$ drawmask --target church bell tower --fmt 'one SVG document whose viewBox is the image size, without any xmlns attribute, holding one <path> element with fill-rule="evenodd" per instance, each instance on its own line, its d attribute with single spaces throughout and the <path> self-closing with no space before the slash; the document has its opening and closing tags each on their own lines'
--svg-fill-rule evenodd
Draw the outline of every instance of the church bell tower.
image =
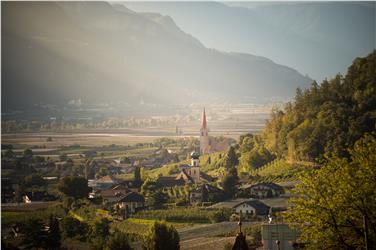
<svg viewBox="0 0 376 250">
<path fill-rule="evenodd" d="M 201 154 L 205 154 L 209 153 L 209 139 L 208 134 L 209 130 L 207 126 L 205 107 L 202 114 L 200 133 L 200 152 Z"/>
</svg>

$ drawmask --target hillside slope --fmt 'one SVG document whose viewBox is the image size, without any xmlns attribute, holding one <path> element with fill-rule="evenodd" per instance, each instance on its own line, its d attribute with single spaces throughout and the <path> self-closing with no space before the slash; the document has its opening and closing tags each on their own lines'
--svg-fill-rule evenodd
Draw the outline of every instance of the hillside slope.
<svg viewBox="0 0 376 250">
<path fill-rule="evenodd" d="M 288 99 L 298 86 L 305 88 L 312 81 L 293 69 L 277 64 L 265 58 L 246 54 L 225 53 L 204 47 L 197 39 L 179 29 L 170 17 L 156 14 L 136 13 L 122 6 L 115 6 L 102 2 L 2 2 L 2 106 L 3 110 L 28 107 L 36 103 L 48 103 L 61 104 L 73 99 L 81 98 L 85 102 L 120 101 L 127 103 L 138 103 L 141 98 L 147 103 L 162 103 L 187 104 L 198 101 L 264 101 L 275 97 Z"/>
</svg>

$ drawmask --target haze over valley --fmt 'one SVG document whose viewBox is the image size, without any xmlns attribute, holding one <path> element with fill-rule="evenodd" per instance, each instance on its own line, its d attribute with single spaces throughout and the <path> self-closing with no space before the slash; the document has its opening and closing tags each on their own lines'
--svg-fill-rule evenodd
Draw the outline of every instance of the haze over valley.
<svg viewBox="0 0 376 250">
<path fill-rule="evenodd" d="M 373 2 L 197 2 L 1 1 L 1 106 L 1 249 L 166 250 L 223 250 L 370 249 L 376 245 L 376 8 Z"/>
</svg>

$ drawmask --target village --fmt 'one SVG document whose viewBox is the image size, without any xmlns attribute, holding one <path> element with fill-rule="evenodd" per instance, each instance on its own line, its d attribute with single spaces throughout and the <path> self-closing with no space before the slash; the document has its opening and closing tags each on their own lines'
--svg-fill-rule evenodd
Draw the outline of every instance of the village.
<svg viewBox="0 0 376 250">
<path fill-rule="evenodd" d="M 277 215 L 288 208 L 289 191 L 293 185 L 287 181 L 280 185 L 265 178 L 258 181 L 252 181 L 248 178 L 242 178 L 224 183 L 226 173 L 223 168 L 237 168 L 235 152 L 236 142 L 232 139 L 209 137 L 209 128 L 205 111 L 203 109 L 198 140 L 190 138 L 179 141 L 163 138 L 147 145 L 143 144 L 125 147 L 118 146 L 115 150 L 129 149 L 127 154 L 120 157 L 116 154 L 112 155 L 104 151 L 83 149 L 74 151 L 74 154 L 61 153 L 56 160 L 33 155 L 33 151 L 27 148 L 19 157 L 10 149 L 3 152 L 2 165 L 2 210 L 10 213 L 50 208 L 60 203 L 67 204 L 67 198 L 73 197 L 74 201 L 68 199 L 69 214 L 81 221 L 86 220 L 79 213 L 83 206 L 95 211 L 102 211 L 102 217 L 109 218 L 119 223 L 137 218 L 141 219 L 162 219 L 168 221 L 210 223 L 232 222 L 222 233 L 230 234 L 238 231 L 237 222 L 242 221 L 247 225 L 275 224 L 277 229 L 284 226 Z M 261 238 L 261 227 L 256 236 L 253 236 L 255 247 L 273 243 L 271 230 Z M 4 223 L 10 228 L 4 228 L 2 236 L 8 239 L 15 237 L 16 223 Z M 184 213 L 197 213 L 202 211 L 203 216 L 193 219 L 197 214 L 188 215 Z M 231 166 L 225 166 L 231 157 L 235 159 Z M 168 214 L 172 211 L 179 214 L 171 219 Z M 283 243 L 292 248 L 292 243 L 288 243 L 287 238 Z M 76 185 L 80 180 L 84 180 L 84 186 Z M 288 227 L 285 231 L 297 237 Z M 135 149 L 139 149 L 137 154 L 128 154 Z M 161 214 L 159 218 L 152 211 L 157 211 Z M 228 244 L 232 244 L 230 239 L 226 239 Z"/>
</svg>

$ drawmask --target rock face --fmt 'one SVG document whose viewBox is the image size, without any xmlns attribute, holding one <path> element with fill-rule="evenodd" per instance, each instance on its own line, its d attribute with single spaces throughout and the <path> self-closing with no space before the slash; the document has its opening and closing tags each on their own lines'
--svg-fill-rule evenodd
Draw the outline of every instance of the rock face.
<svg viewBox="0 0 376 250">
<path fill-rule="evenodd" d="M 197 39 L 179 29 L 170 17 L 151 13 L 136 13 L 122 6 L 115 6 L 102 2 L 2 2 L 2 109 L 21 108 L 37 103 L 47 103 L 60 104 L 72 99 L 80 98 L 86 101 L 121 101 L 129 103 L 138 103 L 141 98 L 149 103 L 162 103 L 187 104 L 198 101 L 246 101 L 264 101 L 275 97 L 288 98 L 294 94 L 297 87 L 306 87 L 312 80 L 303 76 L 295 70 L 275 63 L 268 59 L 247 54 L 226 53 L 204 47 Z"/>
</svg>

